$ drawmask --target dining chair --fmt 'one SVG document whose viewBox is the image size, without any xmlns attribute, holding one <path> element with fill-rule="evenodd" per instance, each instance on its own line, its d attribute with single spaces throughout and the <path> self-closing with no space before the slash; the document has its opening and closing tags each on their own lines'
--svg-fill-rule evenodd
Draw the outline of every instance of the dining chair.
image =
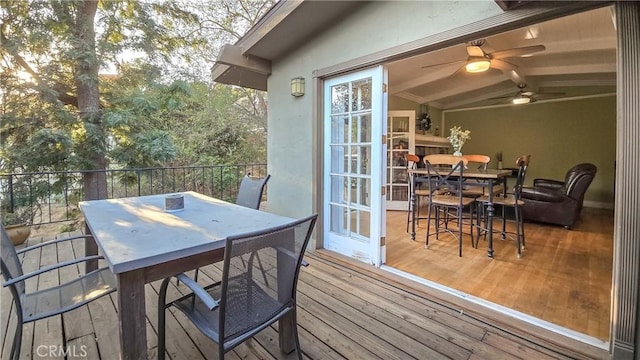
<svg viewBox="0 0 640 360">
<path fill-rule="evenodd" d="M 488 165 L 491 160 L 491 156 L 480 154 L 466 154 L 461 156 L 466 159 L 468 162 L 467 168 L 474 167 L 481 170 L 488 170 Z M 467 180 L 463 186 L 463 196 L 476 197 L 488 194 L 487 193 L 486 186 L 483 186 L 484 183 L 479 180 L 471 180 L 477 182 L 474 184 L 470 184 Z M 498 184 L 493 186 L 493 190 L 494 194 L 499 194 L 504 192 L 504 185 Z"/>
<path fill-rule="evenodd" d="M 253 209 L 259 210 L 265 186 L 272 175 L 268 174 L 263 178 L 252 178 L 248 172 L 243 178 L 240 184 L 236 200 L 236 204 Z"/>
<path fill-rule="evenodd" d="M 526 202 L 521 199 L 522 190 L 531 155 L 524 155 L 516 158 L 516 165 L 518 168 L 518 174 L 516 178 L 516 183 L 513 188 L 512 192 L 504 194 L 494 195 L 493 200 L 493 204 L 501 207 L 502 232 L 501 232 L 503 240 L 509 234 L 506 230 L 506 214 L 505 210 L 511 207 L 514 211 L 516 227 L 515 233 L 515 237 L 517 248 L 517 257 L 521 258 L 521 250 L 525 248 L 524 221 L 522 214 L 522 208 Z M 481 211 L 478 212 L 478 242 L 481 230 L 487 226 L 481 227 L 480 217 L 486 225 L 487 219 L 487 213 L 485 209 L 489 201 L 489 196 L 483 195 L 475 200 L 481 205 Z"/>
<path fill-rule="evenodd" d="M 167 303 L 166 296 L 170 278 L 165 279 L 160 286 L 158 305 L 158 359 L 164 359 L 165 353 L 166 322 L 165 318 L 168 308 L 173 307 L 181 312 L 206 336 L 218 344 L 218 358 L 223 359 L 226 353 L 288 314 L 296 325 L 296 286 L 303 256 L 317 219 L 317 214 L 288 224 L 242 235 L 226 238 L 222 275 L 221 280 L 205 287 L 183 273 L 174 276 L 191 290 L 189 294 Z M 297 326 L 293 326 L 293 333 L 298 359 L 302 358 L 297 330 Z"/>
<path fill-rule="evenodd" d="M 414 184 L 414 176 L 413 174 L 408 177 L 408 184 L 409 194 L 408 201 L 407 222 L 407 226 L 406 231 L 409 232 L 409 224 L 413 221 L 417 221 L 416 225 L 419 225 L 421 203 L 420 199 L 428 196 L 428 190 L 419 188 L 421 183 L 416 183 L 415 193 L 413 188 Z M 413 154 L 405 154 L 405 157 L 407 169 L 416 169 L 420 161 L 420 156 Z M 412 207 L 412 203 L 411 194 L 415 195 L 415 202 L 416 212 Z M 411 218 L 415 215 L 415 219 Z"/>
<path fill-rule="evenodd" d="M 468 161 L 462 157 L 444 154 L 425 155 L 424 162 L 427 170 L 428 198 L 429 200 L 427 230 L 425 248 L 429 248 L 429 238 L 431 235 L 431 219 L 435 218 L 434 224 L 436 230 L 434 234 L 438 240 L 438 234 L 442 232 L 447 232 L 457 237 L 460 257 L 462 256 L 462 249 L 463 221 L 467 219 L 470 223 L 470 232 L 472 243 L 474 247 L 473 228 L 473 206 L 476 200 L 472 197 L 465 197 L 460 189 L 462 189 L 464 174 L 464 169 Z M 457 235 L 450 230 L 448 224 L 451 215 L 453 220 L 457 221 L 458 227 Z M 444 215 L 444 225 L 443 230 L 440 230 L 440 212 Z M 469 217 L 464 219 L 463 214 L 465 207 L 469 212 Z"/>
<path fill-rule="evenodd" d="M 1 270 L 5 281 L 2 286 L 10 289 L 17 318 L 15 332 L 10 355 L 10 359 L 20 359 L 23 324 L 65 313 L 111 293 L 117 290 L 116 280 L 108 267 L 103 267 L 60 284 L 35 291 L 27 291 L 26 280 L 53 272 L 57 278 L 58 269 L 89 261 L 96 261 L 104 257 L 96 255 L 79 258 L 44 267 L 25 275 L 19 256 L 44 247 L 64 242 L 89 237 L 83 236 L 67 237 L 40 243 L 17 251 L 2 225 L 1 238 Z M 2 306 L 11 306 L 4 302 Z"/>
</svg>

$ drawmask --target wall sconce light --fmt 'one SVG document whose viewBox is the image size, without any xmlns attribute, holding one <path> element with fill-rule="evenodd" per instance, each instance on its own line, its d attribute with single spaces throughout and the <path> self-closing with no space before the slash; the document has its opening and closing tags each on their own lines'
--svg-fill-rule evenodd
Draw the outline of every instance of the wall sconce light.
<svg viewBox="0 0 640 360">
<path fill-rule="evenodd" d="M 474 73 L 483 72 L 489 70 L 490 66 L 490 60 L 483 57 L 474 57 L 470 58 L 465 66 L 467 72 Z"/>
<path fill-rule="evenodd" d="M 295 97 L 299 97 L 304 95 L 305 91 L 305 81 L 303 77 L 296 77 L 291 80 L 291 95 Z"/>
</svg>

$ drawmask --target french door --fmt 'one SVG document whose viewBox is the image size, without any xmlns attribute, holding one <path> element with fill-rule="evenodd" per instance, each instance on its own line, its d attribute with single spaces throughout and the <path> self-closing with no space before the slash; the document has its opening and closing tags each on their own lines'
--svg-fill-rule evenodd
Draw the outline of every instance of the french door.
<svg viewBox="0 0 640 360">
<path fill-rule="evenodd" d="M 324 87 L 324 218 L 324 247 L 350 257 L 378 266 L 384 259 L 384 245 L 381 239 L 386 231 L 383 216 L 385 209 L 384 192 L 386 161 L 386 143 L 382 141 L 386 130 L 386 92 L 382 90 L 385 77 L 384 68 L 381 66 L 326 80 Z"/>
</svg>

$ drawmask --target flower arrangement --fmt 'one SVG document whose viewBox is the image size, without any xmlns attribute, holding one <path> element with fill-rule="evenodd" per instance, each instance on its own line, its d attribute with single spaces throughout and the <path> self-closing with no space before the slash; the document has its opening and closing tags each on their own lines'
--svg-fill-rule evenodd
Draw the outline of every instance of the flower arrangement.
<svg viewBox="0 0 640 360">
<path fill-rule="evenodd" d="M 465 142 L 471 138 L 469 130 L 462 130 L 459 126 L 455 126 L 450 129 L 450 134 L 448 139 L 452 146 L 454 150 L 453 155 L 462 156 L 461 149 Z"/>
</svg>

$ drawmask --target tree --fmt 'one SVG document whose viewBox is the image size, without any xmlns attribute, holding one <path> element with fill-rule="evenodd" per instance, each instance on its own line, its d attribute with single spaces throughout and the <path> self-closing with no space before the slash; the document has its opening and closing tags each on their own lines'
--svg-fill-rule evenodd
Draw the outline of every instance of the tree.
<svg viewBox="0 0 640 360">
<path fill-rule="evenodd" d="M 106 169 L 108 165 L 107 141 L 112 130 L 103 118 L 105 105 L 101 100 L 99 85 L 99 68 L 107 64 L 120 65 L 120 59 L 129 51 L 144 53 L 150 62 L 162 63 L 173 57 L 178 48 L 197 46 L 204 42 L 195 32 L 193 36 L 184 36 L 174 29 L 193 28 L 198 22 L 197 16 L 181 9 L 171 2 L 107 1 L 17 1 L 2 1 L 2 23 L 0 27 L 1 52 L 3 64 L 2 127 L 3 168 L 13 171 L 34 171 L 71 166 L 82 169 Z M 84 174 L 85 199 L 104 198 L 107 183 L 95 173 Z M 47 156 L 24 157 L 27 152 L 38 153 L 47 152 Z"/>
<path fill-rule="evenodd" d="M 210 86 L 202 112 L 194 120 L 201 126 L 207 123 L 213 131 L 207 133 L 191 134 L 182 133 L 178 138 L 185 143 L 180 152 L 178 161 L 189 164 L 205 161 L 212 163 L 234 163 L 266 161 L 267 117 L 267 108 L 266 93 L 251 89 L 216 84 Z M 207 78 L 222 45 L 236 42 L 278 1 L 274 0 L 220 0 L 201 2 L 182 0 L 183 8 L 199 15 L 199 30 L 209 43 L 209 47 L 200 47 L 189 55 L 190 59 L 205 66 L 190 68 L 192 78 L 203 79 Z"/>
<path fill-rule="evenodd" d="M 266 137 L 266 102 L 264 94 L 258 91 L 211 84 L 209 72 L 220 45 L 238 39 L 276 1 L 218 0 L 205 2 L 160 0 L 151 2 L 132 0 L 104 1 L 2 0 L 0 29 L 2 72 L 0 115 L 0 167 L 7 172 L 34 172 L 75 169 L 105 169 L 115 162 L 120 166 L 139 167 L 170 164 L 177 165 L 207 162 L 222 163 L 265 159 Z M 86 200 L 105 196 L 105 179 L 87 172 L 83 180 Z M 118 75 L 99 74 L 109 69 Z"/>
</svg>

